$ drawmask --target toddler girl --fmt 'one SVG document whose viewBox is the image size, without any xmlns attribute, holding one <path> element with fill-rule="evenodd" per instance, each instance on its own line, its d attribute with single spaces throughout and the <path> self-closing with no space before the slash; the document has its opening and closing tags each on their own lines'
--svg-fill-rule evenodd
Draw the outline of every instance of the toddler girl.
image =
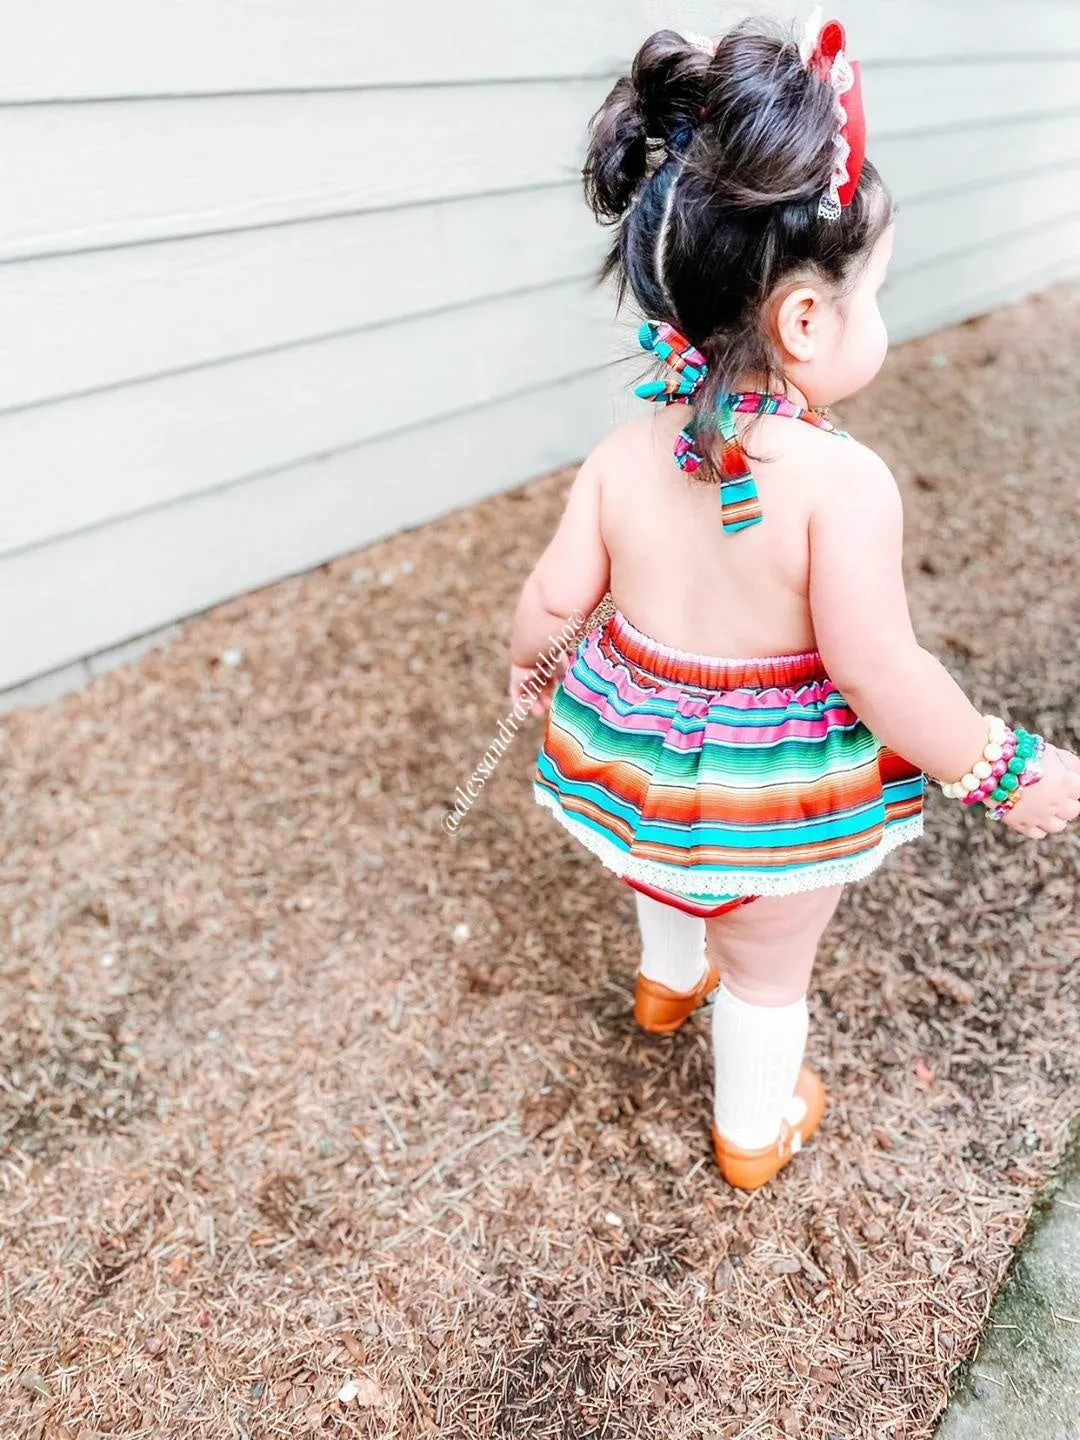
<svg viewBox="0 0 1080 1440">
<path fill-rule="evenodd" d="M 1061 830 L 1080 813 L 1080 761 L 994 716 L 982 716 L 912 633 L 901 572 L 901 505 L 894 479 L 879 457 L 829 423 L 823 408 L 864 388 L 881 367 L 888 343 L 877 300 L 893 247 L 893 206 L 880 176 L 865 158 L 858 66 L 848 61 L 836 22 L 796 43 L 744 24 L 713 47 L 662 30 L 646 42 L 593 121 L 584 178 L 592 210 L 618 227 L 605 268 L 647 315 L 640 338 L 667 375 L 637 390 L 656 405 L 600 442 L 577 474 L 558 530 L 525 586 L 513 626 L 511 691 L 549 712 L 535 795 L 571 833 L 635 889 L 644 948 L 634 1013 L 647 1030 L 672 1031 L 714 990 L 714 1155 L 728 1182 L 749 1190 L 766 1183 L 816 1130 L 826 1105 L 822 1084 L 802 1063 L 807 1031 L 807 988 L 818 942 L 846 883 L 869 875 L 894 847 L 921 834 L 925 774 L 939 780 L 946 794 L 1036 840 Z M 533 673 L 538 652 L 574 610 L 588 615 L 610 591 L 615 613 L 587 635 L 558 685 Z"/>
</svg>

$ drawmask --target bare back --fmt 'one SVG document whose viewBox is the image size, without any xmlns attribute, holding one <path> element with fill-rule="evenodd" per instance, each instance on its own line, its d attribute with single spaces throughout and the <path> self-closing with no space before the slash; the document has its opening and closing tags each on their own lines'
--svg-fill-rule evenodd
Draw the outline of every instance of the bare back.
<svg viewBox="0 0 1080 1440">
<path fill-rule="evenodd" d="M 823 476 L 843 439 L 785 416 L 760 416 L 752 426 L 740 425 L 762 504 L 764 523 L 733 534 L 722 529 L 718 486 L 681 471 L 673 456 L 674 439 L 689 415 L 684 406 L 669 406 L 620 428 L 603 445 L 600 526 L 610 560 L 612 600 L 635 626 L 664 644 L 696 653 L 736 658 L 808 651 L 816 648 L 809 601 L 810 546 L 808 536 L 817 476 Z"/>
</svg>

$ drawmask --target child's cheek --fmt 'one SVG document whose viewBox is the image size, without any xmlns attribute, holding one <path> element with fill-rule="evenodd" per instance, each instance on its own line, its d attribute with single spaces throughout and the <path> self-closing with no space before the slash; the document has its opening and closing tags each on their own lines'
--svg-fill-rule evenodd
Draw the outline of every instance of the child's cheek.
<svg viewBox="0 0 1080 1440">
<path fill-rule="evenodd" d="M 860 387 L 869 383 L 880 370 L 884 362 L 888 346 L 888 337 L 886 327 L 875 298 L 871 298 L 861 314 L 859 329 L 859 352 L 856 363 L 860 372 L 858 382 Z"/>
<path fill-rule="evenodd" d="M 888 334 L 886 325 L 876 301 L 873 307 L 874 327 L 874 340 L 872 354 L 874 363 L 873 374 L 877 373 L 884 363 L 888 349 Z"/>
</svg>

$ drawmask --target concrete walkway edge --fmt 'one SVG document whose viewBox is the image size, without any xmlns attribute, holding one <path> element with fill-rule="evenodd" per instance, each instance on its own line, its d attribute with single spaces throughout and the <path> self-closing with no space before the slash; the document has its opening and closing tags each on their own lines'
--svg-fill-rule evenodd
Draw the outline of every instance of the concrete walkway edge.
<svg viewBox="0 0 1080 1440">
<path fill-rule="evenodd" d="M 1080 1440 L 1080 1135 L 1079 1131 L 1046 1195 L 1037 1206 L 1008 1277 L 992 1308 L 977 1356 L 968 1367 L 938 1431 L 936 1440 Z"/>
</svg>

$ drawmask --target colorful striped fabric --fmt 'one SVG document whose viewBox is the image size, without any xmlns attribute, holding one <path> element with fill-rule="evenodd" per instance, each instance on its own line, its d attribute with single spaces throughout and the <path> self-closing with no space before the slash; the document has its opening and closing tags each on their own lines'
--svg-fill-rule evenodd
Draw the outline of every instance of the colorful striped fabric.
<svg viewBox="0 0 1080 1440">
<path fill-rule="evenodd" d="M 642 348 L 654 354 L 668 366 L 670 372 L 664 379 L 646 382 L 635 387 L 635 393 L 639 398 L 666 403 L 690 403 L 708 371 L 705 357 L 680 332 L 667 323 L 646 321 L 639 327 L 638 340 Z"/>
<path fill-rule="evenodd" d="M 729 395 L 718 411 L 718 423 L 723 442 L 720 466 L 720 492 L 722 525 L 725 533 L 736 533 L 762 521 L 763 515 L 758 490 L 736 428 L 735 414 L 752 413 L 796 418 L 845 438 L 847 433 L 838 430 L 823 414 L 796 405 L 785 396 L 755 392 L 737 392 Z M 676 443 L 676 459 L 682 439 L 688 433 L 684 430 Z M 696 467 L 680 461 L 689 470 Z"/>
<path fill-rule="evenodd" d="M 736 533 L 761 522 L 763 516 L 756 484 L 737 434 L 735 416 L 739 413 L 775 414 L 803 420 L 818 427 L 843 436 L 823 414 L 795 405 L 785 396 L 760 392 L 735 392 L 727 395 L 718 405 L 717 420 L 723 444 L 720 468 L 720 494 L 722 529 L 727 533 Z M 685 336 L 668 323 L 646 321 L 638 328 L 639 345 L 660 359 L 671 371 L 665 379 L 645 382 L 635 387 L 637 397 L 661 404 L 692 404 L 709 370 L 704 356 Z M 693 418 L 675 439 L 674 453 L 677 464 L 688 473 L 693 473 L 704 463 L 697 446 L 697 428 Z"/>
<path fill-rule="evenodd" d="M 747 897 L 789 894 L 865 877 L 897 845 L 922 834 L 923 774 L 877 742 L 824 673 L 818 654 L 735 662 L 685 654 L 648 639 L 617 611 L 603 627 L 587 634 L 553 700 L 535 782 L 536 799 L 613 872 L 638 888 L 694 914 L 715 914 Z"/>
</svg>

